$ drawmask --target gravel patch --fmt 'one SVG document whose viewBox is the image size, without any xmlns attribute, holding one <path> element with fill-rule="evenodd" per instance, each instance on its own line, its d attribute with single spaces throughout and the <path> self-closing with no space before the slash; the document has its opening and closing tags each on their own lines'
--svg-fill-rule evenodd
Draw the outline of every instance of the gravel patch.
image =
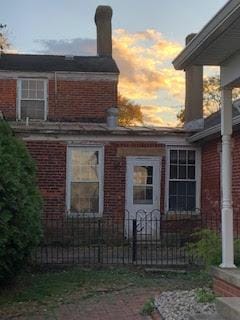
<svg viewBox="0 0 240 320">
<path fill-rule="evenodd" d="M 216 312 L 215 303 L 199 303 L 197 300 L 197 293 L 199 289 L 193 289 L 195 290 L 186 291 L 182 290 L 172 291 L 163 292 L 159 297 L 155 299 L 155 304 L 161 315 L 164 320 L 188 320 L 190 315 L 199 314 L 212 314 Z"/>
</svg>

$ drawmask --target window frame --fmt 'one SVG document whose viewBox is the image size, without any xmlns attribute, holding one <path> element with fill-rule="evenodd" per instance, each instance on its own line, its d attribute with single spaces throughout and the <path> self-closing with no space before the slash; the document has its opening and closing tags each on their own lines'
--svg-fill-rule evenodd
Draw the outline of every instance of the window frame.
<svg viewBox="0 0 240 320">
<path fill-rule="evenodd" d="M 34 119 L 30 118 L 31 121 L 45 121 L 47 120 L 48 112 L 48 79 L 44 78 L 32 78 L 26 77 L 28 78 L 21 78 L 17 79 L 17 108 L 16 112 L 17 120 L 25 120 L 21 118 L 21 101 L 24 100 L 29 100 L 44 101 L 44 118 L 42 119 Z M 44 87 L 44 99 L 22 99 L 22 81 L 24 81 L 25 80 L 39 80 L 43 81 Z"/>
<path fill-rule="evenodd" d="M 102 217 L 104 208 L 104 148 L 103 146 L 95 145 L 69 145 L 67 148 L 67 154 L 66 177 L 66 213 L 68 216 L 75 217 L 83 218 L 86 217 Z M 99 212 L 97 213 L 83 213 L 71 212 L 71 175 L 72 171 L 71 162 L 71 151 L 74 149 L 82 149 L 94 151 L 98 151 L 99 153 Z"/>
<path fill-rule="evenodd" d="M 165 174 L 165 203 L 164 207 L 165 209 L 165 213 L 176 213 L 180 214 L 183 213 L 188 213 L 190 212 L 198 214 L 201 208 L 201 152 L 200 148 L 183 145 L 183 146 L 176 145 L 172 145 L 170 146 L 166 146 L 166 156 L 165 169 L 166 167 Z M 172 151 L 173 150 L 178 150 L 195 151 L 196 156 L 195 163 L 195 180 L 188 179 L 186 180 L 181 180 L 184 181 L 196 181 L 196 207 L 195 211 L 179 211 L 177 210 L 173 211 L 169 211 L 169 192 L 170 170 L 170 151 Z"/>
</svg>

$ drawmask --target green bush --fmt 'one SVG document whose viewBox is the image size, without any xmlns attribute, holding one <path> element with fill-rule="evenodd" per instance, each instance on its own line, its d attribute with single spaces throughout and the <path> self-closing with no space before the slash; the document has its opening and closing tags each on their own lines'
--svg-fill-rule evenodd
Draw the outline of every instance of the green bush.
<svg viewBox="0 0 240 320">
<path fill-rule="evenodd" d="M 40 195 L 37 187 L 35 170 L 35 166 L 23 142 L 16 138 L 8 124 L 4 121 L 0 119 L 0 283 L 7 282 L 13 279 L 25 264 L 33 248 L 37 245 L 41 235 L 40 218 L 42 203 Z"/>
<path fill-rule="evenodd" d="M 194 260 L 203 263 L 207 269 L 213 265 L 215 266 L 220 265 L 222 257 L 221 258 L 222 250 L 221 239 L 219 234 L 209 229 L 204 229 L 199 231 L 198 231 L 193 234 L 193 238 L 198 239 L 198 240 L 189 244 L 189 253 L 193 256 Z M 234 244 L 235 264 L 240 266 L 240 239 L 235 240 Z"/>
<path fill-rule="evenodd" d="M 207 288 L 201 288 L 197 290 L 196 295 L 197 302 L 202 303 L 212 303 L 215 299 L 216 298 L 214 293 Z"/>
<path fill-rule="evenodd" d="M 198 231 L 193 234 L 193 238 L 197 238 L 198 240 L 197 241 L 190 244 L 189 247 L 190 254 L 193 255 L 194 260 L 200 260 L 201 264 L 202 262 L 206 268 L 210 267 L 212 265 L 219 265 L 221 262 L 221 240 L 218 234 L 215 232 L 211 230 L 207 229 L 203 229 L 203 230 Z"/>
</svg>

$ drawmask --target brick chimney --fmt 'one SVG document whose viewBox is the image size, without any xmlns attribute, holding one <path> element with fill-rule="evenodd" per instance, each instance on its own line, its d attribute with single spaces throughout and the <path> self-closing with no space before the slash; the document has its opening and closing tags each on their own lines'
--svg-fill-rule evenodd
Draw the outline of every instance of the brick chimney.
<svg viewBox="0 0 240 320">
<path fill-rule="evenodd" d="M 100 56 L 112 56 L 112 28 L 111 24 L 112 12 L 112 8 L 109 6 L 98 6 L 96 10 L 95 17 L 95 21 L 97 29 L 97 54 Z"/>
<path fill-rule="evenodd" d="M 185 68 L 186 85 L 185 108 L 185 128 L 189 130 L 198 130 L 203 128 L 203 66 L 197 66 L 193 65 Z M 186 46 L 194 38 L 196 34 L 192 33 L 186 37 Z"/>
</svg>

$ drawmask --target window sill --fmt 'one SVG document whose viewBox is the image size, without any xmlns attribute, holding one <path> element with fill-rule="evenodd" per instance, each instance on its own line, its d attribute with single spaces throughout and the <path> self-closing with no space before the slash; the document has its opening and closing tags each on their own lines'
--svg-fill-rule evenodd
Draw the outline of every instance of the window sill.
<svg viewBox="0 0 240 320">
<path fill-rule="evenodd" d="M 200 210 L 195 210 L 197 211 L 171 211 L 165 212 L 162 216 L 162 220 L 182 220 L 199 219 L 201 212 L 200 214 Z"/>
</svg>

